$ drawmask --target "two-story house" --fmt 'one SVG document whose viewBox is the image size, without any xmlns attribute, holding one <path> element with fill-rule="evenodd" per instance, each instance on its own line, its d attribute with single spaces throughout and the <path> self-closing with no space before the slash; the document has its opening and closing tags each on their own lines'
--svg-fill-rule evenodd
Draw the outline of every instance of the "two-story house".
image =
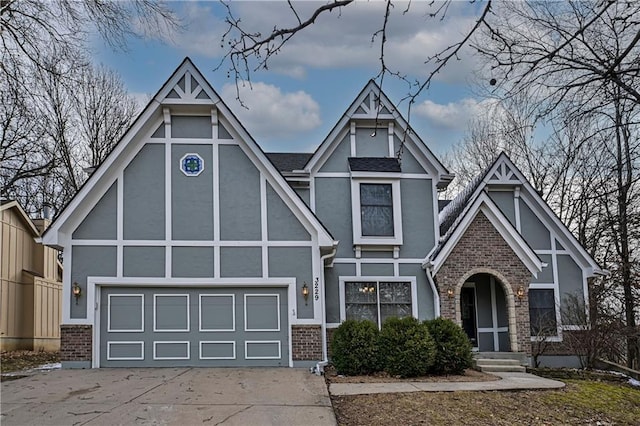
<svg viewBox="0 0 640 426">
<path fill-rule="evenodd" d="M 445 315 L 461 324 L 478 350 L 530 353 L 530 318 L 553 316 L 556 341 L 571 324 L 563 324 L 559 313 L 563 293 L 577 291 L 587 299 L 587 278 L 601 272 L 591 257 L 585 252 L 506 156 L 502 156 L 456 199 L 439 213 L 438 190 L 446 187 L 453 178 L 373 81 L 366 85 L 315 152 L 265 154 L 189 59 L 184 60 L 114 149 L 44 235 L 44 243 L 64 249 L 64 303 L 62 333 L 62 360 L 65 367 L 138 366 L 309 366 L 326 359 L 331 331 L 347 318 L 368 319 L 380 325 L 387 317 L 411 315 L 423 320 Z"/>
</svg>

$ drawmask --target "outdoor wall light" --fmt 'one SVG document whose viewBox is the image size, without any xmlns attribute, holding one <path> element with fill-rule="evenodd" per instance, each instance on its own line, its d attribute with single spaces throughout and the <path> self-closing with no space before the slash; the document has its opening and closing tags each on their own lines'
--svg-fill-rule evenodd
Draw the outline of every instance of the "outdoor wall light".
<svg viewBox="0 0 640 426">
<path fill-rule="evenodd" d="M 305 301 L 305 305 L 309 304 L 308 303 L 309 290 L 308 286 L 306 282 L 304 282 L 302 288 L 302 295 Z"/>
<path fill-rule="evenodd" d="M 454 291 L 452 287 L 449 287 L 447 290 L 447 294 L 449 298 L 453 298 L 454 296 Z"/>
<path fill-rule="evenodd" d="M 519 299 L 523 299 L 525 295 L 525 290 L 523 286 L 521 286 L 517 288 L 516 294 Z"/>
<path fill-rule="evenodd" d="M 75 302 L 76 306 L 78 304 L 78 300 L 82 293 L 82 289 L 81 288 L 78 284 L 77 282 L 74 282 L 72 287 L 72 291 L 73 295 L 75 298 Z"/>
</svg>

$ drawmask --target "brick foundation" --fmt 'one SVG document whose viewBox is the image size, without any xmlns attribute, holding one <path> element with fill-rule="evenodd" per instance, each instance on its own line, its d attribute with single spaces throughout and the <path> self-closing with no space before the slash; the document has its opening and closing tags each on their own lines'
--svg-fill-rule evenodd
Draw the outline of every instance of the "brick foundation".
<svg viewBox="0 0 640 426">
<path fill-rule="evenodd" d="M 511 351 L 531 353 L 528 298 L 527 289 L 532 276 L 529 271 L 483 213 L 479 212 L 450 254 L 436 275 L 435 280 L 439 289 L 441 310 L 442 317 L 452 319 L 461 325 L 460 304 L 460 292 L 464 282 L 476 274 L 486 273 L 494 276 L 504 289 L 507 303 Z M 526 295 L 521 299 L 515 296 L 519 287 L 523 287 Z M 454 297 L 450 297 L 446 294 L 448 289 L 454 289 Z"/>
<path fill-rule="evenodd" d="M 322 329 L 320 325 L 292 325 L 292 357 L 294 361 L 317 361 L 322 360 Z"/>
<path fill-rule="evenodd" d="M 61 345 L 60 349 L 61 355 L 61 361 L 92 361 L 92 325 L 61 325 Z"/>
</svg>

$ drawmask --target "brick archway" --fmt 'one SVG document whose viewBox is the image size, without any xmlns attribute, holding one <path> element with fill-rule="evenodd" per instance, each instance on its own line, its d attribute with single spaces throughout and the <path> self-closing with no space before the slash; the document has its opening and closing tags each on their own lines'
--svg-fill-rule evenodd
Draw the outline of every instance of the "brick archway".
<svg viewBox="0 0 640 426">
<path fill-rule="evenodd" d="M 510 347 L 511 351 L 531 353 L 531 336 L 529 322 L 529 309 L 527 289 L 531 280 L 532 274 L 494 227 L 484 214 L 480 210 L 434 276 L 440 293 L 441 316 L 461 323 L 460 300 L 460 292 L 465 281 L 475 274 L 484 273 L 494 276 L 501 284 L 507 300 Z M 514 296 L 521 286 L 525 291 L 524 297 L 520 298 Z M 453 296 L 448 296 L 450 289 Z"/>
<path fill-rule="evenodd" d="M 501 286 L 505 293 L 505 301 L 507 306 L 508 324 L 508 332 L 511 352 L 518 352 L 519 348 L 517 334 L 516 308 L 513 287 L 501 273 L 491 268 L 479 267 L 471 270 L 464 274 L 459 280 L 454 289 L 455 316 L 455 320 L 458 325 L 462 325 L 461 311 L 460 294 L 462 287 L 467 280 L 477 274 L 486 274 L 494 276 L 496 280 Z"/>
</svg>

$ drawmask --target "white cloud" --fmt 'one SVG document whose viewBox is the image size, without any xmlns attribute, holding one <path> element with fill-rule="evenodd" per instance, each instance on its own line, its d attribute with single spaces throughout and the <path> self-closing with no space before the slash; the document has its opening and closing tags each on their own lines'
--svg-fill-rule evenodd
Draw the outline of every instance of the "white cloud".
<svg viewBox="0 0 640 426">
<path fill-rule="evenodd" d="M 495 101 L 491 100 L 478 101 L 472 98 L 465 98 L 455 102 L 450 102 L 446 104 L 439 104 L 429 100 L 426 100 L 416 106 L 414 111 L 417 115 L 426 119 L 430 125 L 440 129 L 459 130 L 459 131 L 466 130 L 467 126 L 471 120 L 493 105 Z"/>
<path fill-rule="evenodd" d="M 289 140 L 295 138 L 299 133 L 311 131 L 321 125 L 320 106 L 310 95 L 303 91 L 284 93 L 279 87 L 261 82 L 254 82 L 250 88 L 248 84 L 239 83 L 239 92 L 240 98 L 247 108 L 241 106 L 237 99 L 236 86 L 232 84 L 223 85 L 221 95 L 243 124 L 259 143 L 265 139 L 276 139 Z"/>
<path fill-rule="evenodd" d="M 315 23 L 293 36 L 278 54 L 270 59 L 269 70 L 296 78 L 305 78 L 308 69 L 367 67 L 375 71 L 379 66 L 380 49 L 379 36 L 372 42 L 373 34 L 381 28 L 384 16 L 385 2 L 355 2 L 341 9 L 320 15 Z M 408 13 L 403 14 L 407 4 L 395 2 L 387 28 L 387 43 L 385 53 L 387 65 L 403 74 L 425 76 L 432 68 L 424 64 L 428 57 L 434 55 L 462 38 L 475 21 L 474 9 L 465 2 L 454 2 L 450 5 L 445 20 L 428 17 L 440 4 L 432 5 L 428 2 L 412 2 Z M 187 52 L 219 59 L 225 52 L 226 46 L 221 46 L 221 37 L 228 27 L 223 20 L 222 11 L 207 4 L 185 3 L 182 12 L 185 16 L 187 30 L 183 33 L 174 35 L 173 44 Z M 231 4 L 234 17 L 241 19 L 242 27 L 253 33 L 269 34 L 275 25 L 281 28 L 296 25 L 295 18 L 286 2 L 235 2 Z M 446 71 L 436 76 L 436 80 L 463 83 L 474 64 L 473 56 L 466 52 L 447 66 Z M 314 2 L 295 2 L 295 7 L 303 20 L 322 3 Z"/>
</svg>

